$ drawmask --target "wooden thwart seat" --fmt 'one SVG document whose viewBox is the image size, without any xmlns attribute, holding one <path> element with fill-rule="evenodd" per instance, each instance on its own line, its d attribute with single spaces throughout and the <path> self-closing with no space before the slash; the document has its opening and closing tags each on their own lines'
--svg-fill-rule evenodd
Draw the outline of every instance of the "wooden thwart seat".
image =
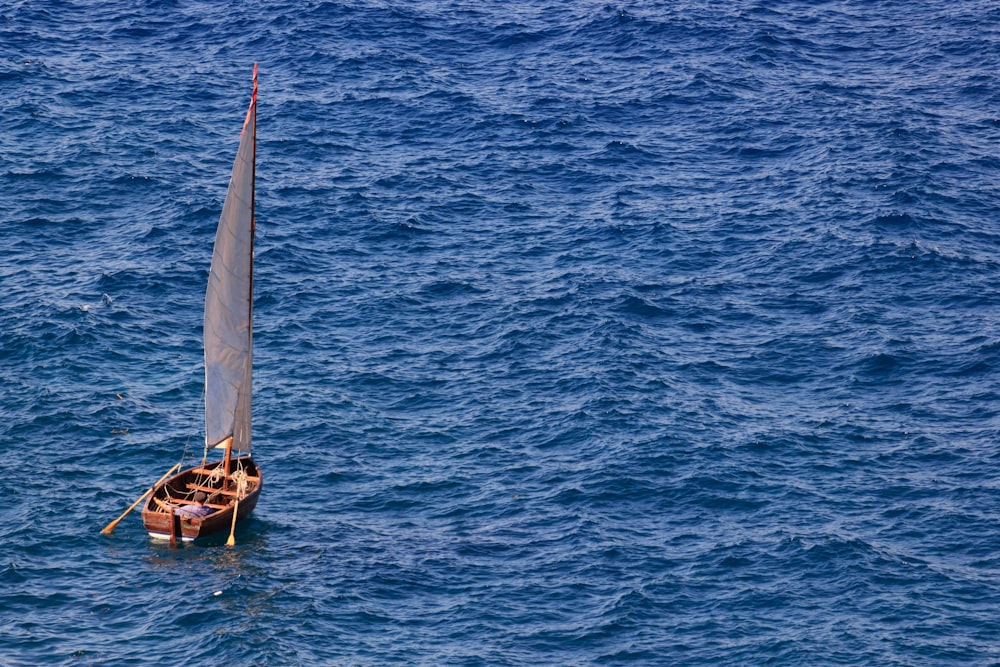
<svg viewBox="0 0 1000 667">
<path fill-rule="evenodd" d="M 155 501 L 159 508 L 168 512 L 172 509 L 176 509 L 177 506 L 195 504 L 194 500 L 174 498 L 171 498 L 169 503 L 158 498 L 154 498 Z M 217 510 L 227 509 L 229 505 L 205 502 L 204 505 Z"/>
<path fill-rule="evenodd" d="M 219 494 L 236 497 L 237 493 L 236 489 L 225 489 L 203 486 L 192 482 L 187 484 L 187 489 L 195 491 L 201 491 L 210 494 Z M 248 486 L 248 490 L 253 487 Z"/>
<path fill-rule="evenodd" d="M 218 468 L 202 468 L 194 468 L 192 472 L 198 475 L 209 476 L 213 475 Z M 247 475 L 246 479 L 250 482 L 256 483 L 260 481 L 260 477 L 258 476 Z M 220 474 L 220 479 L 224 477 L 224 474 Z"/>
<path fill-rule="evenodd" d="M 210 468 L 200 467 L 192 469 L 191 472 L 198 475 L 211 475 L 217 470 L 221 468 L 221 466 L 216 466 L 218 467 Z"/>
</svg>

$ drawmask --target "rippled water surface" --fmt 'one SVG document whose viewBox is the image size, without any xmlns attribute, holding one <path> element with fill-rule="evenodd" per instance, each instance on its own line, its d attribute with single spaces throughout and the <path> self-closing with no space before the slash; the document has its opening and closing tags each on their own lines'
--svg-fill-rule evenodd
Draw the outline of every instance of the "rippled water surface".
<svg viewBox="0 0 1000 667">
<path fill-rule="evenodd" d="M 242 665 L 997 664 L 1000 660 L 1000 470 L 998 402 L 1000 355 L 1000 10 L 989 2 L 379 2 L 37 2 L 0 3 L 0 602 L 0 665 Z M 255 455 L 266 476 L 260 504 L 229 550 L 218 541 L 174 549 L 148 541 L 135 512 L 108 538 L 98 532 L 182 455 L 201 457 L 201 316 L 212 241 L 257 61 L 260 65 L 255 322 Z"/>
</svg>

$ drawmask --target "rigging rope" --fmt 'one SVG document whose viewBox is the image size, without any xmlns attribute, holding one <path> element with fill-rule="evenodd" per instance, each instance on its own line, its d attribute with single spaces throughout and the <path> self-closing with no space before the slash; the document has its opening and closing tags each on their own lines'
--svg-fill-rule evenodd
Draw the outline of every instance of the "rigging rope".
<svg viewBox="0 0 1000 667">
<path fill-rule="evenodd" d="M 221 480 L 224 474 L 223 466 L 218 466 L 213 468 L 208 478 L 209 484 L 214 484 Z"/>
<path fill-rule="evenodd" d="M 245 470 L 242 462 L 238 462 L 238 470 L 232 474 L 232 478 L 236 486 L 237 496 L 239 498 L 245 497 L 248 485 L 248 476 Z"/>
</svg>

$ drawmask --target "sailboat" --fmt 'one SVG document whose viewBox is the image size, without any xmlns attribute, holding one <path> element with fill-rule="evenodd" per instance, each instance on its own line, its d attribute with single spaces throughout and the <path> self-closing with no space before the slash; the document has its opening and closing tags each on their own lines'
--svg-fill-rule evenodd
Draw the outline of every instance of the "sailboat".
<svg viewBox="0 0 1000 667">
<path fill-rule="evenodd" d="M 253 73 L 253 90 L 216 235 L 206 295 L 204 317 L 205 395 L 205 453 L 200 464 L 170 476 L 179 464 L 153 486 L 142 512 L 144 526 L 152 538 L 189 541 L 229 529 L 231 544 L 236 523 L 249 515 L 256 505 L 262 488 L 261 470 L 251 457 L 252 343 L 253 256 L 255 224 L 254 209 L 256 138 L 257 67 L 255 63 Z M 221 459 L 208 461 L 209 449 L 222 451 Z"/>
</svg>

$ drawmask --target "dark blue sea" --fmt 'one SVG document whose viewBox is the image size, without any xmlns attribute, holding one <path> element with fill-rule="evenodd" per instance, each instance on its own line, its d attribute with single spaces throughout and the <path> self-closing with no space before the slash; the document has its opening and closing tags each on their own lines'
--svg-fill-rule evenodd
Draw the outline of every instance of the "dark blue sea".
<svg viewBox="0 0 1000 667">
<path fill-rule="evenodd" d="M 992 1 L 501 2 L 360 0 L 262 2 L 22 0 L 0 3 L 0 666 L 627 665 L 1000 665 L 1000 7 Z M 254 453 L 266 480 L 259 505 L 227 549 L 220 540 L 174 548 L 149 540 L 135 511 L 108 537 L 99 532 L 175 462 L 201 460 L 203 441 L 202 308 L 215 230 L 250 95 L 253 62 L 260 64 L 255 312 Z"/>
</svg>

